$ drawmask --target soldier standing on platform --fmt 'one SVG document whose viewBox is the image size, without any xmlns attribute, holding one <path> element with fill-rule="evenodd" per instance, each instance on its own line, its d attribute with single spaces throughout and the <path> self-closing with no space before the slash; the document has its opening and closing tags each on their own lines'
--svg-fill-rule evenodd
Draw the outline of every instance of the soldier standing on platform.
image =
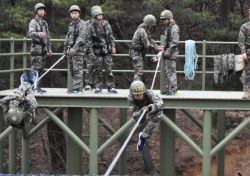
<svg viewBox="0 0 250 176">
<path fill-rule="evenodd" d="M 154 94 L 152 91 L 148 91 L 145 86 L 143 82 L 136 80 L 138 81 L 133 81 L 131 85 L 130 86 L 130 95 L 128 95 L 128 102 L 132 116 L 135 120 L 136 121 L 139 119 L 143 111 L 146 109 L 146 112 L 143 118 L 141 119 L 140 124 L 147 123 L 145 128 L 144 128 L 142 132 L 139 133 L 139 140 L 137 146 L 137 150 L 139 151 L 143 151 L 145 146 L 145 143 L 152 134 L 155 131 L 159 124 L 163 116 L 163 111 L 164 105 L 162 100 L 159 96 Z"/>
<path fill-rule="evenodd" d="M 68 90 L 67 93 L 71 94 L 75 94 L 80 93 L 80 89 L 82 88 L 83 84 L 83 59 L 86 53 L 86 41 L 85 37 L 86 31 L 86 24 L 80 17 L 81 10 L 80 10 L 79 6 L 75 5 L 72 5 L 69 10 L 69 13 L 72 20 L 69 25 L 68 27 L 68 31 L 66 35 L 64 46 L 64 52 L 67 56 L 68 54 L 70 69 L 70 71 L 72 75 L 73 80 L 73 84 L 72 89 Z"/>
<path fill-rule="evenodd" d="M 173 15 L 171 11 L 167 10 L 161 11 L 160 18 L 164 24 L 166 24 L 165 34 L 164 38 L 165 44 L 163 55 L 166 81 L 166 89 L 164 93 L 162 94 L 167 95 L 174 95 L 177 91 L 177 83 L 176 66 L 176 62 L 178 53 L 179 37 L 179 28 L 178 26 L 173 19 Z"/>
<path fill-rule="evenodd" d="M 101 8 L 98 8 L 92 11 L 92 15 L 94 19 L 94 22 L 89 25 L 87 29 L 87 43 L 88 57 L 93 59 L 93 63 L 95 78 L 95 93 L 99 93 L 102 92 L 103 84 L 103 75 L 102 70 L 105 69 L 105 75 L 106 81 L 108 88 L 108 92 L 111 93 L 117 93 L 117 90 L 115 88 L 115 83 L 112 71 L 113 60 L 111 54 L 115 54 L 116 52 L 113 34 L 110 24 L 106 21 L 103 20 L 103 13 Z"/>
<path fill-rule="evenodd" d="M 132 61 L 135 72 L 134 75 L 134 80 L 140 80 L 142 79 L 143 71 L 143 59 L 145 58 L 146 50 L 151 47 L 157 51 L 161 51 L 162 49 L 162 47 L 157 45 L 152 38 L 149 31 L 155 24 L 156 26 L 156 18 L 152 15 L 146 15 L 143 20 L 143 23 L 138 27 L 133 36 L 132 43 L 130 47 L 130 56 L 132 57 Z"/>
<path fill-rule="evenodd" d="M 30 49 L 31 55 L 31 71 L 32 69 L 31 75 L 36 74 L 35 69 L 38 73 L 40 77 L 45 67 L 45 60 L 47 56 L 51 56 L 52 54 L 50 36 L 47 22 L 43 20 L 44 15 L 45 16 L 46 12 L 46 8 L 44 4 L 43 3 L 39 3 L 34 6 L 35 19 L 34 17 L 29 24 L 29 28 L 28 35 L 31 39 L 31 51 Z M 46 91 L 38 87 L 34 90 L 34 91 L 41 94 L 45 92 L 47 92 Z M 32 75 L 35 76 L 37 75 Z"/>
<path fill-rule="evenodd" d="M 85 82 L 86 84 L 84 88 L 85 91 L 92 90 L 93 87 L 94 89 L 94 74 L 93 70 L 94 70 L 92 57 L 87 57 L 89 56 L 88 54 L 88 50 L 86 56 L 85 54 L 85 59 L 87 70 L 86 74 L 85 75 Z M 101 7 L 99 6 L 93 6 L 91 9 L 91 14 L 92 18 L 91 19 L 86 21 L 86 27 L 87 27 L 92 23 L 95 21 L 93 13 L 96 9 L 101 9 Z"/>
<path fill-rule="evenodd" d="M 242 98 L 245 99 L 250 99 L 250 21 L 249 21 L 245 23 L 240 27 L 240 29 L 238 39 L 238 44 L 240 48 L 242 55 L 243 58 L 245 62 L 245 80 L 243 86 L 244 92 L 245 92 Z M 248 9 L 248 15 L 250 19 L 250 9 Z"/>
</svg>

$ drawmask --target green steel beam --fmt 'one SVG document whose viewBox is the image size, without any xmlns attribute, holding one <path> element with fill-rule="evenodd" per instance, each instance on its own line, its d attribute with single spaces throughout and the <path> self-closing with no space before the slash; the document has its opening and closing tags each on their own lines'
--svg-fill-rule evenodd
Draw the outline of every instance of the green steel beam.
<svg viewBox="0 0 250 176">
<path fill-rule="evenodd" d="M 81 139 L 79 139 L 79 137 L 75 134 L 74 134 L 70 128 L 66 125 L 54 114 L 49 109 L 45 108 L 43 108 L 43 111 L 58 125 L 68 136 L 74 140 L 74 142 L 76 142 L 83 150 L 84 151 L 88 154 L 90 154 L 90 150 L 87 145 L 83 143 Z"/>
<path fill-rule="evenodd" d="M 217 128 L 218 134 L 218 139 L 220 143 L 225 137 L 225 111 L 223 110 L 219 110 L 218 113 L 218 118 L 217 116 L 218 122 L 217 120 L 218 124 Z M 224 175 L 224 167 L 225 161 L 224 163 L 225 157 L 225 148 L 223 148 L 218 152 L 217 157 L 217 175 Z"/>
<path fill-rule="evenodd" d="M 22 174 L 29 174 L 30 172 L 30 163 L 29 165 L 30 159 L 29 143 L 29 139 L 27 135 L 28 133 L 28 129 L 24 128 L 25 129 L 22 129 L 23 134 L 22 141 Z"/>
<path fill-rule="evenodd" d="M 201 121 L 196 117 L 194 117 L 193 113 L 188 109 L 181 109 L 181 111 L 189 117 L 199 128 L 203 129 L 203 125 L 202 121 Z M 214 133 L 212 133 L 212 138 L 217 144 L 218 142 L 218 140 Z"/>
<path fill-rule="evenodd" d="M 13 127 L 9 126 L 6 130 L 5 128 L 5 131 L 0 134 L 0 141 L 2 142 L 4 138 L 5 138 L 11 134 L 13 130 Z"/>
<path fill-rule="evenodd" d="M 120 130 L 116 130 L 118 131 L 113 135 L 104 143 L 100 146 L 97 152 L 98 156 L 102 154 L 104 151 L 106 149 L 113 144 L 113 142 L 119 138 L 125 133 L 127 132 L 127 131 L 131 126 L 131 125 L 135 123 L 134 119 L 132 118 L 130 118 L 123 126 L 118 129 Z"/>
<path fill-rule="evenodd" d="M 91 108 L 90 111 L 90 145 L 90 150 L 91 150 L 89 159 L 90 165 L 89 174 L 98 174 L 98 152 L 97 154 L 98 148 L 98 109 L 96 108 Z"/>
<path fill-rule="evenodd" d="M 16 146 L 16 130 L 14 129 L 13 131 L 12 129 L 9 135 L 9 174 L 16 174 L 16 160 L 17 156 L 16 154 L 17 150 L 16 152 L 17 147 Z"/>
<path fill-rule="evenodd" d="M 27 53 L 27 42 L 26 37 L 22 38 L 24 39 L 23 42 L 23 52 L 26 53 Z M 25 55 L 27 54 L 23 55 L 23 69 L 26 70 L 27 66 L 27 55 Z"/>
<path fill-rule="evenodd" d="M 241 132 L 247 127 L 250 125 L 250 117 L 249 117 L 245 120 L 239 125 L 229 134 L 219 143 L 212 149 L 210 155 L 211 157 L 215 155 L 216 153 L 222 149 L 230 142 Z"/>
<path fill-rule="evenodd" d="M 211 148 L 211 133 L 212 127 L 211 129 L 212 123 L 211 112 L 208 110 L 204 110 L 203 113 L 203 121 L 204 125 L 203 132 L 203 150 L 202 167 L 202 176 L 211 176 L 211 158 L 210 154 Z"/>
<path fill-rule="evenodd" d="M 67 161 L 66 174 L 69 175 L 73 174 L 80 175 L 82 174 L 82 167 L 83 163 L 82 158 L 82 153 L 81 148 L 77 145 L 76 144 L 73 138 L 69 137 L 71 136 L 67 134 L 67 141 L 66 139 L 67 147 Z M 81 139 L 82 131 L 82 108 L 68 108 L 67 124 L 69 128 L 70 129 L 71 129 L 78 138 Z"/>
<path fill-rule="evenodd" d="M 128 151 L 124 150 L 119 159 L 119 174 L 120 176 L 125 175 L 127 175 L 127 152 Z M 127 109 L 123 108 L 121 108 L 120 111 L 120 128 L 124 125 L 126 124 L 127 120 Z M 127 134 L 125 132 L 120 138 L 120 146 L 121 148 L 123 144 L 126 140 L 126 138 Z"/>
<path fill-rule="evenodd" d="M 160 130 L 160 164 L 161 162 L 160 169 L 160 175 L 163 176 L 172 176 L 176 175 L 175 172 L 175 135 L 174 130 L 167 125 L 163 123 L 161 123 Z M 172 110 L 164 110 L 164 115 L 165 113 L 168 117 L 168 118 L 164 118 L 165 116 L 165 114 L 163 118 L 166 122 L 166 119 L 170 122 L 168 123 L 175 123 L 176 110 L 174 109 L 170 109 Z M 167 136 L 165 135 L 162 134 L 167 134 Z"/>
<path fill-rule="evenodd" d="M 12 70 L 12 72 L 10 72 L 10 89 L 14 89 L 14 70 L 13 72 L 14 68 L 14 51 L 15 53 L 14 49 L 15 47 L 14 40 L 12 40 L 10 43 L 10 53 L 12 53 L 13 55 L 10 56 L 10 70 Z M 13 37 L 11 39 L 15 39 Z"/>
<path fill-rule="evenodd" d="M 162 121 L 168 125 L 176 134 L 180 137 L 193 149 L 194 149 L 194 151 L 202 157 L 203 156 L 203 152 L 198 145 L 181 130 L 177 125 L 170 120 L 167 116 L 163 116 L 163 117 Z"/>
<path fill-rule="evenodd" d="M 33 136 L 33 135 L 39 131 L 40 129 L 46 125 L 51 121 L 51 118 L 47 116 L 45 119 L 44 119 L 39 123 L 32 129 L 31 129 L 27 135 L 29 137 Z M 52 112 L 56 115 L 57 115 L 63 111 L 65 109 L 63 108 L 58 108 L 56 109 Z"/>
</svg>

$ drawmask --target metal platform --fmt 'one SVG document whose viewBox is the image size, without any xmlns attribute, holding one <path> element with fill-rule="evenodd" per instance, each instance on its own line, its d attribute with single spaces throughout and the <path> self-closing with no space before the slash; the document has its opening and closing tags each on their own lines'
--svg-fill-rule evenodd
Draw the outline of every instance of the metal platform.
<svg viewBox="0 0 250 176">
<path fill-rule="evenodd" d="M 159 90 L 154 90 L 154 92 L 160 96 L 164 100 L 165 108 L 174 109 L 207 109 L 238 110 L 250 110 L 250 101 L 242 99 L 244 92 L 234 91 L 193 91 L 179 90 L 176 95 L 170 96 L 161 95 Z M 85 91 L 81 93 L 77 94 L 67 94 L 67 88 L 44 88 L 48 91 L 43 94 L 36 94 L 36 98 L 38 102 L 38 107 L 103 107 L 113 107 L 128 108 L 127 97 L 129 93 L 129 89 L 118 89 L 118 94 L 112 94 L 108 93 L 107 89 L 103 89 L 101 93 L 95 94 L 94 90 L 90 91 Z M 14 90 L 5 90 L 0 92 L 0 97 L 2 97 L 13 94 Z"/>
</svg>

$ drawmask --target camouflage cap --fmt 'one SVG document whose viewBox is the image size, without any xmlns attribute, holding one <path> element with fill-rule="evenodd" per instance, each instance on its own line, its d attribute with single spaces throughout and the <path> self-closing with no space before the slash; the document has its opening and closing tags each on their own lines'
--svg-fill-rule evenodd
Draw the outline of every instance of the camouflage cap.
<svg viewBox="0 0 250 176">
<path fill-rule="evenodd" d="M 79 11 L 77 12 L 81 13 L 81 11 L 78 5 L 72 5 L 69 10 L 69 14 L 70 13 L 73 11 Z"/>
</svg>

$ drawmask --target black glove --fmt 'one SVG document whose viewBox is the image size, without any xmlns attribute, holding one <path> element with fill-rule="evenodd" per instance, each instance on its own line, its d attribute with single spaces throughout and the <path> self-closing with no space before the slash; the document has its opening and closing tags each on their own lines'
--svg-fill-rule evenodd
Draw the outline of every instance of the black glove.
<svg viewBox="0 0 250 176">
<path fill-rule="evenodd" d="M 148 106 L 149 114 L 153 114 L 156 110 L 155 105 L 153 104 L 149 104 Z"/>
</svg>

